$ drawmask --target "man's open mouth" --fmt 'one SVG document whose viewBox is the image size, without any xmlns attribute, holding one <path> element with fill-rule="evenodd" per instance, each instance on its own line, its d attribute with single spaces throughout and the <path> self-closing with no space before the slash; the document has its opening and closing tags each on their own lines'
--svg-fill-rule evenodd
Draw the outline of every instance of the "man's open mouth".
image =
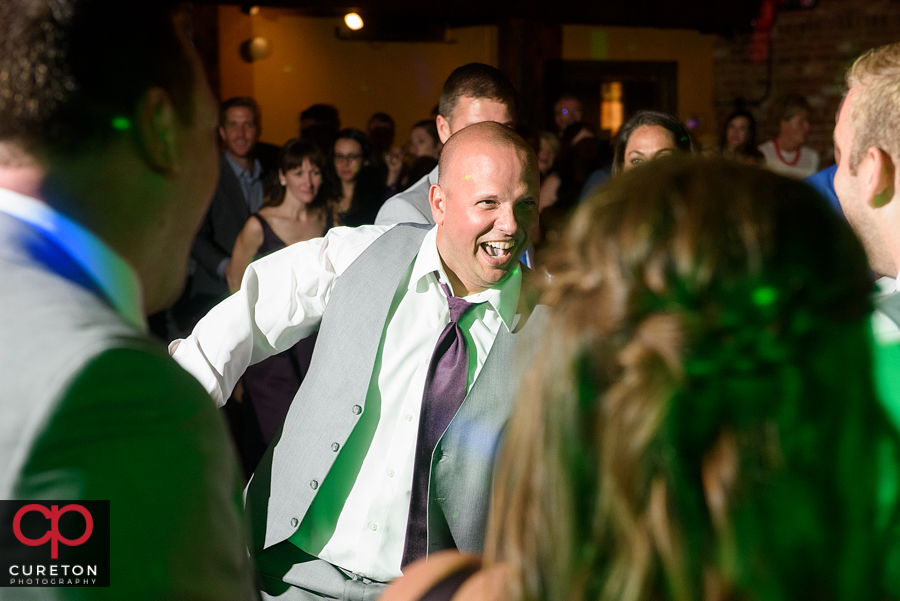
<svg viewBox="0 0 900 601">
<path fill-rule="evenodd" d="M 490 242 L 485 242 L 481 243 L 481 246 L 487 255 L 492 258 L 504 260 L 508 258 L 515 244 L 513 241 L 494 241 Z"/>
</svg>

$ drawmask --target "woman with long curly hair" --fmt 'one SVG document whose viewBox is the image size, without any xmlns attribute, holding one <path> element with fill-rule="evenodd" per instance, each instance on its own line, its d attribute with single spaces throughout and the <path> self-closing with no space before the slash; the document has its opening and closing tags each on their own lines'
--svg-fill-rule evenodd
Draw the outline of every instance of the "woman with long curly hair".
<svg viewBox="0 0 900 601">
<path fill-rule="evenodd" d="M 898 540 L 900 439 L 872 389 L 869 322 L 871 282 L 863 249 L 843 222 L 806 186 L 748 166 L 669 159 L 621 175 L 577 212 L 549 264 L 552 276 L 542 296 L 552 314 L 545 339 L 524 382 L 499 460 L 485 550 L 485 568 L 472 576 L 474 559 L 437 555 L 425 566 L 412 566 L 394 589 L 408 598 L 456 579 L 453 599 L 574 600 L 706 600 L 887 599 L 898 595 Z"/>
</svg>

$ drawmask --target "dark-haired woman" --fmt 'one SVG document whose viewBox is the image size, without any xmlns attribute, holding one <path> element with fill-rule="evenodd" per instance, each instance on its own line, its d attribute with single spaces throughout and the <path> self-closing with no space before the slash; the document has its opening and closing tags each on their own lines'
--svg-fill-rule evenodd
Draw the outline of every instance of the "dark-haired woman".
<svg viewBox="0 0 900 601">
<path fill-rule="evenodd" d="M 765 161 L 764 157 L 757 147 L 756 138 L 756 124 L 755 119 L 751 113 L 745 110 L 736 110 L 727 117 L 723 128 L 720 143 L 722 157 L 750 164 L 762 165 Z"/>
<path fill-rule="evenodd" d="M 383 174 L 366 160 L 370 153 L 369 142 L 364 133 L 356 129 L 348 128 L 340 131 L 334 143 L 328 176 L 326 180 L 327 194 L 334 202 L 336 214 L 336 225 L 356 226 L 374 223 L 375 216 L 385 199 L 386 183 Z"/>
<path fill-rule="evenodd" d="M 612 172 L 614 176 L 649 161 L 681 153 L 694 153 L 694 146 L 690 133 L 684 124 L 678 119 L 670 114 L 653 111 L 639 111 L 623 125 L 618 134 L 615 147 Z"/>
<path fill-rule="evenodd" d="M 333 211 L 321 187 L 324 158 L 316 146 L 306 140 L 294 139 L 285 144 L 279 155 L 278 184 L 267 197 L 263 208 L 248 220 L 237 239 L 226 275 L 232 292 L 240 288 L 243 273 L 252 260 L 295 243 L 322 236 L 332 225 Z M 249 367 L 241 380 L 242 391 L 240 431 L 236 436 L 245 474 L 249 478 L 282 422 L 308 368 L 315 340 L 313 334 L 288 350 Z"/>
</svg>

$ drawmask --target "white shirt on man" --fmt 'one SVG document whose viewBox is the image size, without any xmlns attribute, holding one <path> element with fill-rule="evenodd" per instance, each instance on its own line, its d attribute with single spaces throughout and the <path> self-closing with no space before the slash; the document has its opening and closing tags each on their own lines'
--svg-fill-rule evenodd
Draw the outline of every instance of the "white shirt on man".
<svg viewBox="0 0 900 601">
<path fill-rule="evenodd" d="M 368 391 L 366 407 L 381 407 L 378 424 L 347 498 L 328 498 L 328 478 L 290 542 L 306 551 L 337 566 L 383 583 L 399 576 L 406 531 L 420 408 L 427 369 L 437 340 L 449 320 L 449 306 L 434 274 L 449 283 L 436 247 L 436 226 L 428 232 L 392 303 Z M 186 340 L 171 343 L 174 358 L 200 381 L 221 405 L 248 364 L 285 349 L 316 330 L 336 280 L 366 248 L 392 226 L 363 226 L 359 228 L 333 228 L 322 238 L 295 244 L 249 265 L 240 291 L 213 309 Z M 514 328 L 522 273 L 518 266 L 494 288 L 463 298 L 477 304 L 459 322 L 469 350 L 468 390 L 475 381 L 501 327 Z M 333 377 L 340 378 L 341 366 L 335 365 Z"/>
</svg>

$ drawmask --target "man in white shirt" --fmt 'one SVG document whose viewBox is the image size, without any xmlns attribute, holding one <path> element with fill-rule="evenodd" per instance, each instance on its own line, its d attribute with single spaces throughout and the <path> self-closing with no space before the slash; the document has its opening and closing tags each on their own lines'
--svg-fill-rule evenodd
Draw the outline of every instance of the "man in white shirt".
<svg viewBox="0 0 900 601">
<path fill-rule="evenodd" d="M 442 88 L 436 125 L 441 142 L 445 143 L 452 134 L 472 124 L 484 121 L 492 121 L 514 128 L 516 116 L 516 90 L 505 75 L 494 67 L 479 63 L 471 63 L 454 69 Z M 417 223 L 435 225 L 429 202 L 429 190 L 438 180 L 439 167 L 435 167 L 432 171 L 406 190 L 387 200 L 380 209 L 375 220 L 375 225 L 392 225 L 398 223 Z"/>
<path fill-rule="evenodd" d="M 805 145 L 810 126 L 809 122 L 810 106 L 802 96 L 786 96 L 777 103 L 779 118 L 779 133 L 774 139 L 761 144 L 758 148 L 765 158 L 765 164 L 767 168 L 777 173 L 798 179 L 809 177 L 819 170 L 819 156 L 816 151 Z"/>
<path fill-rule="evenodd" d="M 0 569 L 6 578 L 20 574 L 48 577 L 4 580 L 2 599 L 205 599 L 226 601 L 255 598 L 253 571 L 246 555 L 238 471 L 222 421 L 203 391 L 146 333 L 145 312 L 161 309 L 181 291 L 192 237 L 215 186 L 217 151 L 213 140 L 217 111 L 198 58 L 163 3 L 152 0 L 63 0 L 59 1 L 5 0 L 0 6 L 0 180 L 0 426 L 0 522 L 9 525 L 27 507 L 76 507 L 86 510 L 84 538 L 62 545 L 26 544 L 7 530 L 0 540 Z M 97 578 L 54 578 L 95 563 L 81 550 L 105 545 L 106 561 L 96 562 Z M 115 15 L 115 27 L 97 26 Z"/>
<path fill-rule="evenodd" d="M 222 404 L 246 366 L 290 346 L 319 327 L 320 331 L 310 371 L 294 402 L 278 439 L 269 449 L 247 489 L 247 503 L 254 522 L 253 552 L 257 554 L 266 599 L 371 599 L 415 557 L 407 551 L 413 542 L 428 552 L 454 547 L 475 553 L 482 550 L 494 450 L 512 406 L 518 373 L 517 358 L 539 332 L 544 313 L 525 292 L 526 270 L 518 261 L 537 213 L 538 179 L 535 154 L 510 128 L 484 121 L 450 136 L 441 158 L 441 180 L 430 188 L 430 201 L 437 225 L 431 229 L 410 225 L 334 228 L 324 238 L 297 244 L 251 264 L 239 292 L 213 309 L 188 339 L 171 344 L 173 355 Z M 468 349 L 467 395 L 431 455 L 426 540 L 410 540 L 414 525 L 411 501 L 420 413 L 433 350 L 449 319 L 448 299 L 440 284 L 474 305 L 458 322 Z"/>
</svg>

